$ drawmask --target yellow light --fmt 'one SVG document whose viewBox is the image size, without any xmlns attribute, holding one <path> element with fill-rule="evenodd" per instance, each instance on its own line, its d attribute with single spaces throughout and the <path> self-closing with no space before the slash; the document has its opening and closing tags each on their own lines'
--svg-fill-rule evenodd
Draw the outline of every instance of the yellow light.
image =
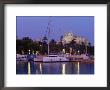
<svg viewBox="0 0 110 90">
<path fill-rule="evenodd" d="M 41 62 L 39 68 L 40 66 L 40 71 L 42 75 L 42 67 Z"/>
<path fill-rule="evenodd" d="M 80 65 L 78 61 L 77 68 L 77 72 L 79 75 L 80 71 Z"/>
<path fill-rule="evenodd" d="M 62 64 L 62 74 L 65 74 L 65 64 Z"/>
</svg>

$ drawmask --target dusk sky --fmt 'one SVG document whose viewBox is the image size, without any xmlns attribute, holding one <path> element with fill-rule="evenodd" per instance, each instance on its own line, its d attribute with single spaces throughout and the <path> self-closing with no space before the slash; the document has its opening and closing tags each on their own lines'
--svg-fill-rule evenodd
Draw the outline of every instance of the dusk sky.
<svg viewBox="0 0 110 90">
<path fill-rule="evenodd" d="M 50 24 L 51 32 L 50 30 L 51 36 L 50 36 L 51 38 L 49 39 L 54 39 L 58 41 L 60 40 L 60 36 L 66 34 L 64 33 L 70 32 L 77 36 L 81 36 L 88 39 L 89 42 L 93 45 L 94 45 L 94 17 L 92 16 L 50 16 L 52 17 L 46 16 L 17 16 L 16 18 L 16 22 L 17 28 L 16 26 L 17 32 L 17 36 L 18 38 L 29 37 L 34 40 L 41 40 L 39 39 L 46 35 L 47 33 L 47 28 L 49 20 L 50 18 L 51 22 L 51 26 Z"/>
</svg>

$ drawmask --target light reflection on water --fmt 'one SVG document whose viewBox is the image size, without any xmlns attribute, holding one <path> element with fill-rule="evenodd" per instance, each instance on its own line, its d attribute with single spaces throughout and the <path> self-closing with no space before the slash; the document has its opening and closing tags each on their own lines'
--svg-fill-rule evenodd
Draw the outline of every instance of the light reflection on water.
<svg viewBox="0 0 110 90">
<path fill-rule="evenodd" d="M 66 71 L 65 68 L 65 64 L 62 64 L 62 74 L 66 74 L 65 71 Z"/>
<path fill-rule="evenodd" d="M 94 74 L 94 64 L 92 63 L 88 63 L 74 62 L 61 62 L 49 63 L 35 62 L 26 62 L 18 61 L 16 67 L 16 74 Z"/>
</svg>

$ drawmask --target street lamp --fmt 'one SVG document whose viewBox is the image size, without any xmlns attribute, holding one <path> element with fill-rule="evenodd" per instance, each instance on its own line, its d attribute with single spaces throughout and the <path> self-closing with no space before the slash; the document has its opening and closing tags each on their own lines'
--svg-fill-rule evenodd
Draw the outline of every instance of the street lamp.
<svg viewBox="0 0 110 90">
<path fill-rule="evenodd" d="M 80 51 L 78 49 L 78 55 Z"/>
<path fill-rule="evenodd" d="M 32 53 L 34 54 L 34 49 Z"/>
<path fill-rule="evenodd" d="M 30 55 L 30 51 L 29 49 L 29 53 Z"/>
<path fill-rule="evenodd" d="M 42 54 L 42 45 L 40 45 L 41 51 Z"/>
</svg>

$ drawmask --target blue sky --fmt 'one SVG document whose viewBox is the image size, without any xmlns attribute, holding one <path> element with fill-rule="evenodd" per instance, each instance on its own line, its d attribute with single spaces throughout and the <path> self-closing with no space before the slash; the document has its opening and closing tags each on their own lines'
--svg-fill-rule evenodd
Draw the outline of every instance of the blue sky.
<svg viewBox="0 0 110 90">
<path fill-rule="evenodd" d="M 51 26 L 50 24 L 51 32 L 50 30 L 51 35 L 51 39 L 54 39 L 58 41 L 59 40 L 61 35 L 63 35 L 68 32 L 72 32 L 74 34 L 78 36 L 81 36 L 87 38 L 89 42 L 93 45 L 94 45 L 94 17 L 92 16 L 50 16 L 52 17 L 46 16 L 17 16 L 16 18 L 16 22 L 17 28 L 16 26 L 17 32 L 18 39 L 19 38 L 26 37 L 29 37 L 33 39 L 34 40 L 38 40 L 43 37 L 46 33 L 49 20 L 51 20 Z"/>
</svg>

